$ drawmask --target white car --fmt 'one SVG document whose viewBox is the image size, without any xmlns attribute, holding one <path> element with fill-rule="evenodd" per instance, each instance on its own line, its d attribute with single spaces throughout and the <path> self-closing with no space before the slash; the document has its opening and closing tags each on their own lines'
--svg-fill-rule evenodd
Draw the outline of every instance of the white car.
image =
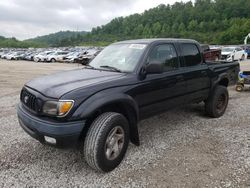
<svg viewBox="0 0 250 188">
<path fill-rule="evenodd" d="M 1 57 L 3 59 L 7 59 L 5 58 L 13 52 L 6 52 L 2 54 Z"/>
<path fill-rule="evenodd" d="M 21 59 L 21 54 L 22 56 L 23 52 L 13 52 L 8 54 L 7 54 L 5 58 L 8 60 L 17 60 Z"/>
<path fill-rule="evenodd" d="M 37 62 L 43 62 L 47 61 L 47 57 L 48 55 L 54 53 L 52 51 L 49 51 L 40 53 L 39 54 L 34 56 L 34 61 Z"/>
<path fill-rule="evenodd" d="M 221 56 L 222 54 L 222 59 L 228 61 L 243 60 L 245 60 L 247 57 L 247 53 L 242 48 L 238 47 L 223 47 L 222 49 Z"/>
<path fill-rule="evenodd" d="M 58 51 L 60 52 L 55 52 L 48 55 L 46 59 L 46 61 L 51 62 L 62 62 L 64 59 L 69 53 L 70 52 L 62 51 Z"/>
<path fill-rule="evenodd" d="M 82 58 L 82 64 L 85 65 L 87 64 L 93 59 L 100 53 L 100 50 L 90 49 L 91 50 L 87 50 L 86 54 L 82 56 L 81 60 Z"/>
<path fill-rule="evenodd" d="M 81 55 L 81 53 L 79 52 L 73 52 L 69 53 L 65 58 L 64 56 L 64 62 L 72 63 L 76 62 L 74 61 L 77 60 Z"/>
</svg>

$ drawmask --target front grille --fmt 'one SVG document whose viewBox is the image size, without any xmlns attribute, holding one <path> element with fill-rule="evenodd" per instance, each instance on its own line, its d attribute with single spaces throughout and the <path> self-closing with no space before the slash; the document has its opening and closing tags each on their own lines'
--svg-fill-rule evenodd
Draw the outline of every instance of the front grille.
<svg viewBox="0 0 250 188">
<path fill-rule="evenodd" d="M 31 109 L 31 110 L 36 111 L 37 105 L 37 103 L 36 96 L 32 94 L 28 91 L 25 89 L 24 88 L 21 92 L 20 99 L 24 105 Z"/>
<path fill-rule="evenodd" d="M 221 58 L 223 60 L 227 59 L 227 55 L 222 55 Z"/>
</svg>

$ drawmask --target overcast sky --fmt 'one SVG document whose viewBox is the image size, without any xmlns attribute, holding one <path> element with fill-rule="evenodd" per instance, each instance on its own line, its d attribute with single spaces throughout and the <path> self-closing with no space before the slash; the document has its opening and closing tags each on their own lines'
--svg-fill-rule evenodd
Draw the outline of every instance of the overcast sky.
<svg viewBox="0 0 250 188">
<path fill-rule="evenodd" d="M 141 13 L 145 10 L 152 8 L 160 4 L 172 4 L 177 1 L 182 1 L 180 0 L 0 0 L 0 36 L 11 37 L 15 37 L 19 39 L 25 39 L 56 32 L 63 30 L 84 31 L 82 30 L 89 31 L 94 27 L 105 24 L 114 18 L 120 16 L 126 16 L 135 13 Z"/>
</svg>

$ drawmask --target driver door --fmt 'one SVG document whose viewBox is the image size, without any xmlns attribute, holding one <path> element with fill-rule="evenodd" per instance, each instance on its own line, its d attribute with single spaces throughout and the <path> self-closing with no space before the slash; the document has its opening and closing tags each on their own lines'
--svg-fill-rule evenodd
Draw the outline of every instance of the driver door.
<svg viewBox="0 0 250 188">
<path fill-rule="evenodd" d="M 164 68 L 164 72 L 160 74 L 148 74 L 144 80 L 140 84 L 137 88 L 137 96 L 135 96 L 136 101 L 139 106 L 140 112 L 140 117 L 142 118 L 157 114 L 175 106 L 181 103 L 183 103 L 184 97 L 186 90 L 186 83 L 183 76 L 182 72 L 179 68 L 179 60 L 175 46 L 172 44 L 159 44 L 161 45 L 154 46 L 149 54 L 148 58 L 148 62 L 157 62 L 162 63 Z"/>
</svg>

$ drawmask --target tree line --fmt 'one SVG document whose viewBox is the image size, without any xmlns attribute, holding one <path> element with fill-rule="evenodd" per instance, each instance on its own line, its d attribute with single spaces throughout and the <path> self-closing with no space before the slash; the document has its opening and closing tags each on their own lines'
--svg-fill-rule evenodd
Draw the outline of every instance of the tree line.
<svg viewBox="0 0 250 188">
<path fill-rule="evenodd" d="M 136 14 L 126 17 L 121 17 L 113 19 L 110 23 L 99 27 L 93 28 L 91 33 L 86 36 L 85 40 L 90 41 L 108 41 L 110 42 L 118 40 L 141 38 L 160 38 L 158 37 L 190 38 L 195 39 L 203 43 L 216 44 L 242 44 L 245 36 L 250 32 L 250 1 L 244 0 L 196 0 L 195 3 L 189 2 L 184 3 L 182 2 L 177 2 L 173 5 L 160 5 L 155 8 L 148 10 L 141 14 Z"/>
</svg>

